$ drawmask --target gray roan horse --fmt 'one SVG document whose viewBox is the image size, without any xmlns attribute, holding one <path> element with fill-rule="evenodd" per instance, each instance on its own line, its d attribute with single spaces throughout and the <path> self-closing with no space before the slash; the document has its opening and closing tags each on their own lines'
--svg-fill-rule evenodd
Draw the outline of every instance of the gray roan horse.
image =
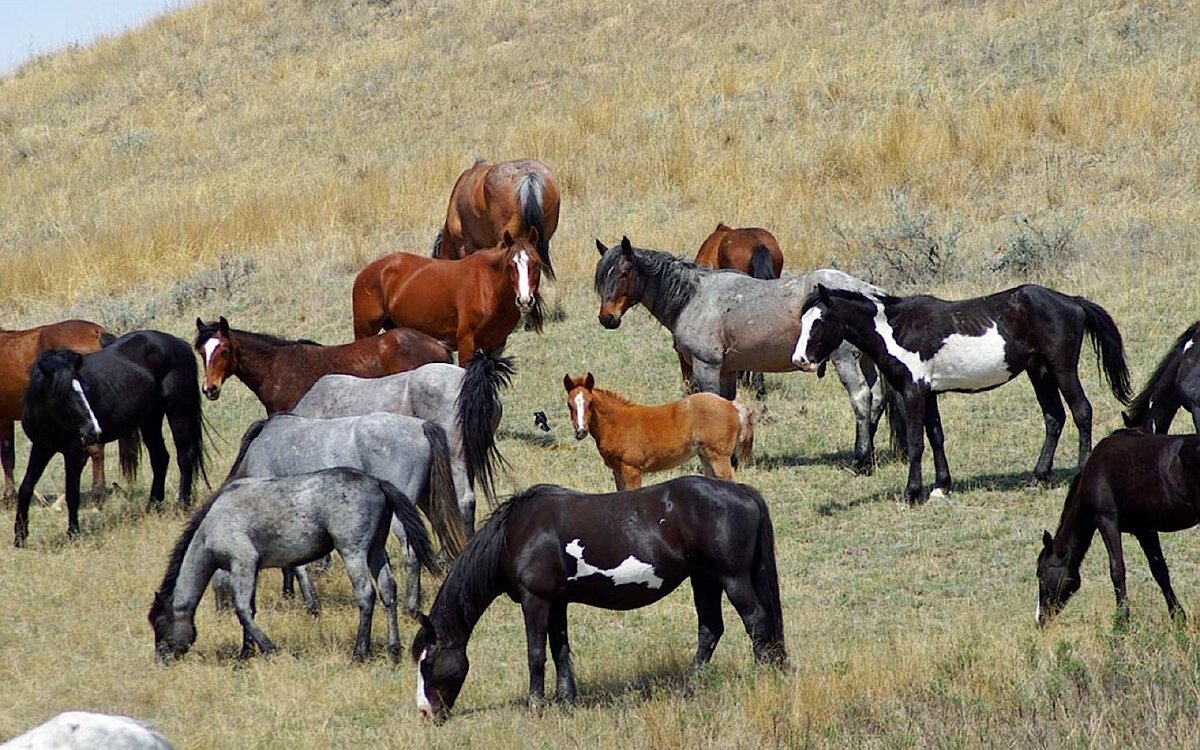
<svg viewBox="0 0 1200 750">
<path fill-rule="evenodd" d="M 712 392 L 732 400 L 735 396 L 738 371 L 788 372 L 797 370 L 790 359 L 800 331 L 799 315 L 803 303 L 816 284 L 859 291 L 882 292 L 878 287 L 839 271 L 826 268 L 788 279 L 759 280 L 739 273 L 700 268 L 692 262 L 664 252 L 632 247 L 627 237 L 610 249 L 597 240 L 596 245 L 601 256 L 595 271 L 595 288 L 601 299 L 599 321 L 605 328 L 616 329 L 626 309 L 640 303 L 672 333 L 684 380 L 701 391 Z M 874 464 L 874 433 L 890 395 L 870 360 L 849 344 L 839 347 L 830 357 L 846 390 L 857 419 L 853 465 L 856 471 L 870 472 Z M 895 444 L 902 444 L 905 431 L 901 409 L 889 410 L 889 420 Z"/>
<path fill-rule="evenodd" d="M 227 483 L 192 516 L 169 557 L 167 569 L 148 616 L 154 630 L 156 654 L 160 662 L 185 654 L 196 638 L 194 614 L 209 581 L 217 569 L 227 571 L 232 581 L 234 607 L 243 629 L 242 659 L 253 655 L 255 646 L 265 654 L 274 651 L 276 647 L 254 621 L 257 574 L 260 568 L 302 565 L 336 549 L 343 560 L 361 614 L 354 652 L 355 660 L 369 655 L 372 618 L 377 590 L 389 617 L 388 649 L 394 659 L 400 653 L 395 584 L 385 550 L 389 518 L 401 525 L 418 561 L 433 573 L 439 569 L 428 537 L 413 503 L 392 485 L 355 469 L 337 468 L 288 477 L 244 479 Z"/>
<path fill-rule="evenodd" d="M 501 356 L 501 350 L 479 350 L 464 369 L 450 364 L 431 363 L 410 371 L 377 378 L 362 378 L 350 375 L 330 374 L 319 379 L 291 411 L 298 416 L 321 418 L 357 416 L 375 412 L 389 412 L 435 422 L 445 431 L 450 451 L 450 464 L 461 514 L 468 537 L 474 532 L 476 503 L 474 485 L 477 480 L 490 503 L 495 499 L 494 481 L 495 469 L 504 462 L 496 447 L 494 437 L 502 412 L 498 391 L 509 384 L 513 370 L 511 358 Z"/>
<path fill-rule="evenodd" d="M 466 544 L 464 528 L 456 507 L 445 431 L 435 423 L 393 414 L 377 413 L 362 416 L 328 419 L 306 418 L 284 413 L 252 424 L 243 437 L 240 450 L 226 481 L 248 477 L 268 477 L 289 476 L 328 468 L 351 467 L 390 482 L 426 514 L 448 559 L 456 557 Z M 405 531 L 398 521 L 393 521 L 393 532 L 402 543 L 408 575 L 405 606 L 410 613 L 418 612 L 420 600 L 419 562 L 406 542 Z M 301 584 L 306 598 L 312 594 L 301 577 Z M 310 611 L 315 611 L 315 599 L 308 601 Z"/>
</svg>

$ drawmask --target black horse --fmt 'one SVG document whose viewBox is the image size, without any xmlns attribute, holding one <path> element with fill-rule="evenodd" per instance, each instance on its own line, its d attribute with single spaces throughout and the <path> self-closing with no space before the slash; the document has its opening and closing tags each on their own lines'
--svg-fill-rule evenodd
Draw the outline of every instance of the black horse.
<svg viewBox="0 0 1200 750">
<path fill-rule="evenodd" d="M 37 482 L 56 452 L 64 455 L 69 536 L 77 536 L 80 477 L 86 456 L 85 445 L 118 441 L 122 474 L 130 480 L 136 475 L 143 441 L 149 453 L 153 475 L 148 502 L 161 505 L 164 496 L 166 468 L 170 458 L 161 433 L 164 416 L 171 427 L 180 473 L 179 502 L 182 507 L 189 507 L 194 479 L 198 473 L 207 480 L 204 454 L 201 403 L 196 362 L 190 346 L 179 338 L 157 331 L 138 331 L 124 335 L 99 352 L 83 355 L 67 350 L 52 350 L 40 354 L 33 367 L 23 406 L 22 426 L 32 444 L 27 471 L 19 489 L 14 544 L 22 547 L 28 535 L 28 509 Z"/>
<path fill-rule="evenodd" d="M 495 598 L 504 593 L 522 606 L 526 629 L 531 701 L 544 699 L 545 646 L 548 633 L 560 698 L 572 702 L 576 692 L 567 633 L 567 606 L 574 602 L 620 611 L 642 607 L 660 600 L 690 576 L 699 624 L 699 641 L 692 670 L 708 662 L 723 632 L 721 596 L 724 591 L 743 620 L 757 660 L 782 666 L 787 663 L 775 558 L 773 529 L 764 499 L 751 487 L 703 477 L 687 477 L 636 490 L 591 496 L 553 485 L 537 485 L 498 508 L 456 561 L 412 644 L 412 657 L 418 666 L 416 704 L 423 717 L 445 720 L 468 673 L 467 642 L 478 620 Z"/>
<path fill-rule="evenodd" d="M 1183 621 L 1186 616 L 1171 587 L 1168 570 L 1161 549 L 1158 531 L 1172 532 L 1189 528 L 1200 522 L 1200 436 L 1147 435 L 1135 430 L 1119 430 L 1099 443 L 1081 473 L 1075 478 L 1067 495 L 1057 531 L 1053 538 L 1047 530 L 1043 535 L 1043 548 L 1036 563 L 1039 588 L 1037 620 L 1040 626 L 1056 615 L 1080 586 L 1080 566 L 1098 529 L 1109 554 L 1109 567 L 1120 620 L 1128 617 L 1121 532 L 1132 534 L 1142 546 L 1154 578 L 1163 592 L 1171 617 Z"/>
<path fill-rule="evenodd" d="M 1200 321 L 1196 321 L 1182 333 L 1159 363 L 1143 389 L 1133 398 L 1129 408 L 1123 415 L 1127 427 L 1138 428 L 1147 433 L 1167 434 L 1178 410 L 1183 407 L 1191 414 L 1194 427 L 1200 434 L 1200 346 Z"/>
<path fill-rule="evenodd" d="M 1089 335 L 1114 395 L 1125 405 L 1130 401 L 1130 385 L 1120 332 L 1107 312 L 1093 302 L 1034 285 L 1024 285 L 994 294 L 961 301 L 944 301 L 930 296 L 898 297 L 817 287 L 804 303 L 793 363 L 802 370 L 815 370 L 845 339 L 874 360 L 886 381 L 904 396 L 907 415 L 907 448 L 910 464 L 905 498 L 910 504 L 922 500 L 921 462 L 925 431 L 933 452 L 936 476 L 932 494 L 940 495 L 952 489 L 936 395 L 948 391 L 975 393 L 998 387 L 1026 371 L 1044 415 L 1045 439 L 1033 474 L 1037 481 L 1048 481 L 1052 474 L 1052 462 L 1065 417 L 1061 396 L 1066 400 L 1079 433 L 1079 467 L 1083 466 L 1090 451 L 1092 410 L 1078 377 L 1078 361 L 1085 332 Z"/>
</svg>

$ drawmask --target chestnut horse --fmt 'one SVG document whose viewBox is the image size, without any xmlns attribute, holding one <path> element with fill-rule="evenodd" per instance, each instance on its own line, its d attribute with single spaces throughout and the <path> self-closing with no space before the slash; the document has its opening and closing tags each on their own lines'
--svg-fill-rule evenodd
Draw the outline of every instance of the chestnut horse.
<svg viewBox="0 0 1200 750">
<path fill-rule="evenodd" d="M 715 229 L 702 244 L 695 258 L 696 266 L 717 269 L 733 269 L 759 279 L 775 279 L 781 276 L 783 264 L 783 256 L 776 238 L 767 230 L 755 227 L 743 228 L 733 228 L 719 222 Z"/>
<path fill-rule="evenodd" d="M 291 341 L 265 334 L 232 329 L 224 316 L 208 324 L 197 318 L 197 336 L 193 345 L 203 361 L 204 375 L 202 391 L 209 400 L 218 400 L 222 385 L 228 377 L 235 376 L 245 383 L 265 407 L 268 416 L 292 409 L 318 379 L 327 374 L 343 374 L 372 378 L 408 371 L 432 362 L 450 363 L 450 352 L 441 342 L 418 331 L 406 328 L 398 328 L 348 344 L 323 346 L 307 340 Z"/>
<path fill-rule="evenodd" d="M 409 326 L 449 343 L 458 352 L 458 364 L 465 367 L 477 349 L 504 347 L 508 336 L 524 315 L 539 334 L 542 324 L 539 284 L 542 264 L 534 247 L 539 241 L 539 232 L 534 228 L 528 238 L 514 238 L 508 230 L 504 231 L 499 245 L 493 249 L 476 252 L 459 261 L 426 258 L 406 253 L 387 255 L 369 264 L 355 278 L 352 294 L 354 331 L 356 340 L 370 336 L 382 328 Z"/>
<path fill-rule="evenodd" d="M 479 250 L 495 247 L 506 231 L 514 237 L 528 237 L 536 249 L 545 273 L 551 281 L 555 278 L 549 254 L 549 242 L 557 227 L 559 211 L 559 192 L 556 179 L 547 166 L 537 160 L 524 159 L 490 164 L 481 160 L 461 174 L 453 187 L 444 224 L 434 242 L 432 258 L 461 259 Z M 530 236 L 535 229 L 536 237 Z"/>
<path fill-rule="evenodd" d="M 727 480 L 734 479 L 733 459 L 746 460 L 752 452 L 754 427 L 753 414 L 745 405 L 711 393 L 697 393 L 667 404 L 650 406 L 636 404 L 613 392 L 594 388 L 594 376 L 590 372 L 583 378 L 564 377 L 568 408 L 577 441 L 591 434 L 605 463 L 612 470 L 618 492 L 642 487 L 642 473 L 662 471 L 676 467 L 698 455 L 706 476 Z"/>
<path fill-rule="evenodd" d="M 10 499 L 16 495 L 13 473 L 15 466 L 15 422 L 21 419 L 23 399 L 29 380 L 29 371 L 39 353 L 51 349 L 67 349 L 83 354 L 92 353 L 113 342 L 116 338 L 99 324 L 81 320 L 68 320 L 61 322 L 23 330 L 0 330 L 0 463 L 3 467 L 4 487 L 0 498 Z M 93 468 L 92 494 L 97 497 L 105 492 L 105 482 L 103 445 L 95 445 L 88 448 Z"/>
</svg>

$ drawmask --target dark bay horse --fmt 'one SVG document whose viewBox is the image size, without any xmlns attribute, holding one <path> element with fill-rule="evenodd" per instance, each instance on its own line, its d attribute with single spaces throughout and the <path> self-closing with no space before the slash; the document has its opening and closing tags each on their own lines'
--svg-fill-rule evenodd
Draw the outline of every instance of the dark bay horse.
<svg viewBox="0 0 1200 750">
<path fill-rule="evenodd" d="M 1045 439 L 1033 474 L 1037 481 L 1050 481 L 1053 458 L 1065 417 L 1060 392 L 1070 408 L 1079 434 L 1079 466 L 1083 467 L 1091 448 L 1092 409 L 1078 377 L 1078 363 L 1084 334 L 1089 336 L 1114 396 L 1123 403 L 1129 403 L 1130 388 L 1120 332 L 1108 313 L 1094 302 L 1034 285 L 1024 285 L 991 295 L 960 301 L 945 301 L 929 296 L 902 297 L 817 287 L 804 304 L 792 362 L 802 370 L 816 369 L 844 340 L 853 344 L 874 360 L 884 378 L 903 396 L 906 405 L 909 474 L 904 496 L 910 504 L 922 501 L 921 461 L 926 433 L 933 452 L 936 477 L 933 492 L 939 496 L 951 490 L 951 479 L 946 459 L 937 396 L 946 391 L 977 393 L 1003 385 L 1024 372 L 1028 375 L 1044 415 Z"/>
<path fill-rule="evenodd" d="M 36 361 L 25 397 L 22 425 L 32 444 L 29 465 L 19 490 L 14 543 L 22 547 L 28 535 L 28 510 L 36 484 L 55 453 L 64 455 L 69 536 L 78 534 L 79 483 L 84 461 L 84 445 L 118 441 L 122 474 L 132 479 L 138 467 L 141 442 L 147 447 L 153 472 L 148 504 L 162 505 L 169 455 L 161 433 L 164 417 L 170 426 L 180 473 L 178 496 L 180 507 L 189 507 L 196 475 L 206 477 L 201 404 L 196 363 L 188 343 L 160 331 L 138 331 L 126 334 L 98 352 L 83 355 L 67 350 L 44 351 Z"/>
<path fill-rule="evenodd" d="M 69 320 L 22 330 L 0 330 L 0 464 L 3 468 L 4 486 L 0 498 L 10 499 L 16 495 L 14 480 L 15 458 L 15 423 L 21 419 L 23 398 L 29 381 L 29 373 L 34 361 L 41 352 L 52 349 L 67 349 L 83 354 L 92 353 L 113 342 L 117 338 L 98 324 L 81 320 Z M 103 446 L 96 445 L 86 448 L 92 460 L 92 495 L 102 495 L 106 490 Z"/>
<path fill-rule="evenodd" d="M 1135 430 L 1120 430 L 1099 442 L 1069 490 L 1055 535 L 1045 532 L 1037 563 L 1039 591 L 1036 619 L 1041 626 L 1059 612 L 1080 586 L 1080 567 L 1097 530 L 1106 546 L 1119 619 L 1128 619 L 1122 532 L 1136 537 L 1148 561 L 1153 577 L 1163 593 L 1171 618 L 1183 621 L 1186 616 L 1171 587 L 1168 570 L 1160 545 L 1159 532 L 1175 532 L 1200 524 L 1200 437 L 1193 435 L 1180 436 L 1148 435 Z"/>
<path fill-rule="evenodd" d="M 505 594 L 522 606 L 526 630 L 530 699 L 543 700 L 547 635 L 557 672 L 558 695 L 572 702 L 576 693 L 567 628 L 567 608 L 572 602 L 619 611 L 643 607 L 660 600 L 690 577 L 700 633 L 692 670 L 707 664 L 724 630 L 721 609 L 722 591 L 728 596 L 750 636 L 756 661 L 784 666 L 787 662 L 771 520 L 764 499 L 751 487 L 703 477 L 684 477 L 651 487 L 612 494 L 590 495 L 551 485 L 537 485 L 499 507 L 455 562 L 412 644 L 411 655 L 417 666 L 416 706 L 423 716 L 442 722 L 453 707 L 468 672 L 467 643 L 477 622 L 496 597 Z"/>
<path fill-rule="evenodd" d="M 535 246 L 546 276 L 553 281 L 554 274 L 549 253 L 549 242 L 556 229 L 559 215 L 559 192 L 556 179 L 547 166 L 537 160 L 524 159 L 491 164 L 481 160 L 460 175 L 452 190 L 445 221 L 435 240 L 432 256 L 436 258 L 461 259 L 474 252 L 498 246 L 505 232 L 516 238 L 528 237 Z"/>
<path fill-rule="evenodd" d="M 206 323 L 196 318 L 197 335 L 193 346 L 201 358 L 204 367 L 203 392 L 209 400 L 216 400 L 226 379 L 233 376 L 243 381 L 265 407 L 268 416 L 292 409 L 320 377 L 333 373 L 372 378 L 411 370 L 431 362 L 451 362 L 451 356 L 447 347 L 435 338 L 409 328 L 397 328 L 344 345 L 323 346 L 308 340 L 291 341 L 265 334 L 232 329 L 223 315 L 218 321 Z"/>
<path fill-rule="evenodd" d="M 355 278 L 352 297 L 355 339 L 362 339 L 384 328 L 409 326 L 448 343 L 457 351 L 459 366 L 465 366 L 477 349 L 502 348 L 519 321 L 526 316 L 537 333 L 543 328 L 539 284 L 543 265 L 533 247 L 538 240 L 538 231 L 532 230 L 529 238 L 516 238 L 505 230 L 498 245 L 491 249 L 478 251 L 458 261 L 432 259 L 405 253 L 397 253 L 380 258 L 366 266 Z"/>
<path fill-rule="evenodd" d="M 1192 418 L 1194 429 L 1200 433 L 1200 346 L 1200 320 L 1187 328 L 1177 339 L 1158 364 L 1144 387 L 1133 399 L 1123 416 L 1126 427 L 1138 428 L 1147 433 L 1167 434 L 1174 418 L 1180 408 L 1187 410 Z"/>
<path fill-rule="evenodd" d="M 736 270 L 758 279 L 775 279 L 781 277 L 783 264 L 783 254 L 775 237 L 768 230 L 756 227 L 732 228 L 723 223 L 719 223 L 712 233 L 705 239 L 695 257 L 695 264 L 703 268 Z"/>
<path fill-rule="evenodd" d="M 369 656 L 371 625 L 377 590 L 389 617 L 389 650 L 395 659 L 400 653 L 396 599 L 397 588 L 384 550 L 391 518 L 401 524 L 420 564 L 435 574 L 439 569 L 427 533 L 411 501 L 389 483 L 350 468 L 335 468 L 295 476 L 238 480 L 223 485 L 211 499 L 193 513 L 169 557 L 167 569 L 148 615 L 154 633 L 157 659 L 164 662 L 187 652 L 196 639 L 194 613 L 212 576 L 219 570 L 226 571 L 233 589 L 233 605 L 243 629 L 242 659 L 252 655 L 255 647 L 268 654 L 276 647 L 254 621 L 257 572 L 263 568 L 304 565 L 337 549 L 349 577 L 361 616 L 353 656 L 359 661 Z"/>
<path fill-rule="evenodd" d="M 788 372 L 797 370 L 791 359 L 793 345 L 800 331 L 799 313 L 814 284 L 868 291 L 881 291 L 866 282 L 837 270 L 821 269 L 799 277 L 765 281 L 739 274 L 699 268 L 696 264 L 663 252 L 632 247 L 627 237 L 611 249 L 596 240 L 600 255 L 593 280 L 601 301 L 598 320 L 605 328 L 616 329 L 625 311 L 640 303 L 672 334 L 684 381 L 701 391 L 716 393 L 732 401 L 736 397 L 737 373 L 744 371 Z M 831 358 L 857 417 L 853 464 L 856 470 L 869 473 L 874 465 L 874 433 L 887 404 L 887 395 L 872 363 L 851 346 L 838 347 Z M 902 428 L 902 416 L 889 411 L 893 434 Z"/>
</svg>

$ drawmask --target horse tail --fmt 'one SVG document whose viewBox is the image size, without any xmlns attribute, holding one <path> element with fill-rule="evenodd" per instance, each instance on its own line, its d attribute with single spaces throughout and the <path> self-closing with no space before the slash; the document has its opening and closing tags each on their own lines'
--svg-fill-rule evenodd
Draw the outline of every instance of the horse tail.
<svg viewBox="0 0 1200 750">
<path fill-rule="evenodd" d="M 390 511 L 401 525 L 404 531 L 407 544 L 416 556 L 419 563 L 432 574 L 440 574 L 441 570 L 427 532 L 413 503 L 402 491 L 386 480 L 378 480 Z"/>
<path fill-rule="evenodd" d="M 889 384 L 880 372 L 879 376 L 889 428 L 889 439 L 892 450 L 903 460 L 907 460 L 908 456 L 907 429 L 907 411 L 901 394 Z"/>
<path fill-rule="evenodd" d="M 764 646 L 767 658 L 785 666 L 787 659 L 784 638 L 783 617 L 777 570 L 773 526 L 767 504 L 759 492 L 750 486 L 742 484 L 741 488 L 753 499 L 758 508 L 761 517 L 753 559 L 752 583 L 757 599 L 767 613 L 768 632 Z"/>
<path fill-rule="evenodd" d="M 1147 425 L 1151 417 L 1150 408 L 1152 402 L 1158 402 L 1161 406 L 1164 401 L 1170 399 L 1176 404 L 1174 408 L 1178 409 L 1178 403 L 1174 396 L 1174 382 L 1181 363 L 1180 359 L 1185 347 L 1200 331 L 1200 320 L 1187 328 L 1176 340 L 1169 350 L 1158 363 L 1143 389 L 1130 401 L 1129 407 L 1122 415 L 1126 427 L 1141 427 L 1150 432 L 1156 431 L 1153 425 Z"/>
<path fill-rule="evenodd" d="M 222 484 L 226 484 L 232 480 L 240 478 L 241 465 L 246 455 L 251 444 L 259 435 L 266 426 L 268 419 L 262 419 L 254 422 L 250 425 L 242 436 L 238 451 L 235 457 L 230 470 Z"/>
<path fill-rule="evenodd" d="M 510 386 L 514 370 L 512 358 L 504 356 L 502 347 L 477 350 L 467 366 L 456 401 L 457 422 L 462 438 L 469 482 L 473 487 L 477 480 L 490 505 L 495 503 L 495 476 L 497 468 L 508 464 L 499 452 L 495 442 L 495 431 L 502 413 L 502 406 L 498 393 L 500 387 Z"/>
<path fill-rule="evenodd" d="M 771 280 L 776 278 L 773 263 L 769 249 L 764 244 L 756 244 L 752 249 L 748 266 L 748 275 L 754 278 L 766 280 Z"/>
<path fill-rule="evenodd" d="M 1122 404 L 1128 405 L 1132 397 L 1130 378 L 1124 355 L 1122 337 L 1113 319 L 1101 306 L 1081 297 L 1075 297 L 1074 301 L 1078 304 L 1085 314 L 1085 329 L 1091 338 L 1098 360 L 1108 381 L 1113 394 Z"/>
<path fill-rule="evenodd" d="M 198 475 L 209 487 L 207 445 L 205 436 L 209 431 L 209 425 L 204 417 L 198 379 L 196 383 L 189 391 L 191 403 L 187 404 L 187 422 L 188 430 L 193 439 L 192 444 L 189 449 L 192 454 L 191 470 L 188 477 L 181 477 L 181 483 L 190 489 Z M 189 357 L 194 363 L 194 358 L 189 350 Z"/>
<path fill-rule="evenodd" d="M 753 449 L 755 424 L 754 413 L 749 407 L 734 400 L 733 404 L 738 415 L 739 427 L 736 446 L 734 455 L 739 463 L 744 463 L 750 459 Z"/>
<path fill-rule="evenodd" d="M 441 250 L 445 233 L 445 226 L 443 226 L 436 235 L 432 246 L 431 257 L 436 259 L 441 257 Z"/>
<path fill-rule="evenodd" d="M 430 447 L 430 466 L 426 494 L 427 500 L 425 511 L 447 557 L 452 560 L 460 554 L 466 543 L 465 525 L 457 504 L 456 495 L 450 466 L 448 441 L 444 429 L 433 421 L 424 421 L 423 430 Z"/>
<path fill-rule="evenodd" d="M 556 280 L 549 253 L 549 239 L 545 230 L 543 212 L 543 200 L 545 184 L 541 174 L 532 171 L 526 173 L 518 185 L 517 190 L 518 202 L 521 208 L 523 222 L 527 229 L 535 227 L 538 231 L 537 251 L 545 274 L 552 281 Z"/>
<path fill-rule="evenodd" d="M 128 482 L 132 482 L 136 479 L 139 467 L 141 452 L 141 439 L 140 430 L 135 430 L 127 435 L 118 439 L 119 466 L 122 477 Z"/>
</svg>

